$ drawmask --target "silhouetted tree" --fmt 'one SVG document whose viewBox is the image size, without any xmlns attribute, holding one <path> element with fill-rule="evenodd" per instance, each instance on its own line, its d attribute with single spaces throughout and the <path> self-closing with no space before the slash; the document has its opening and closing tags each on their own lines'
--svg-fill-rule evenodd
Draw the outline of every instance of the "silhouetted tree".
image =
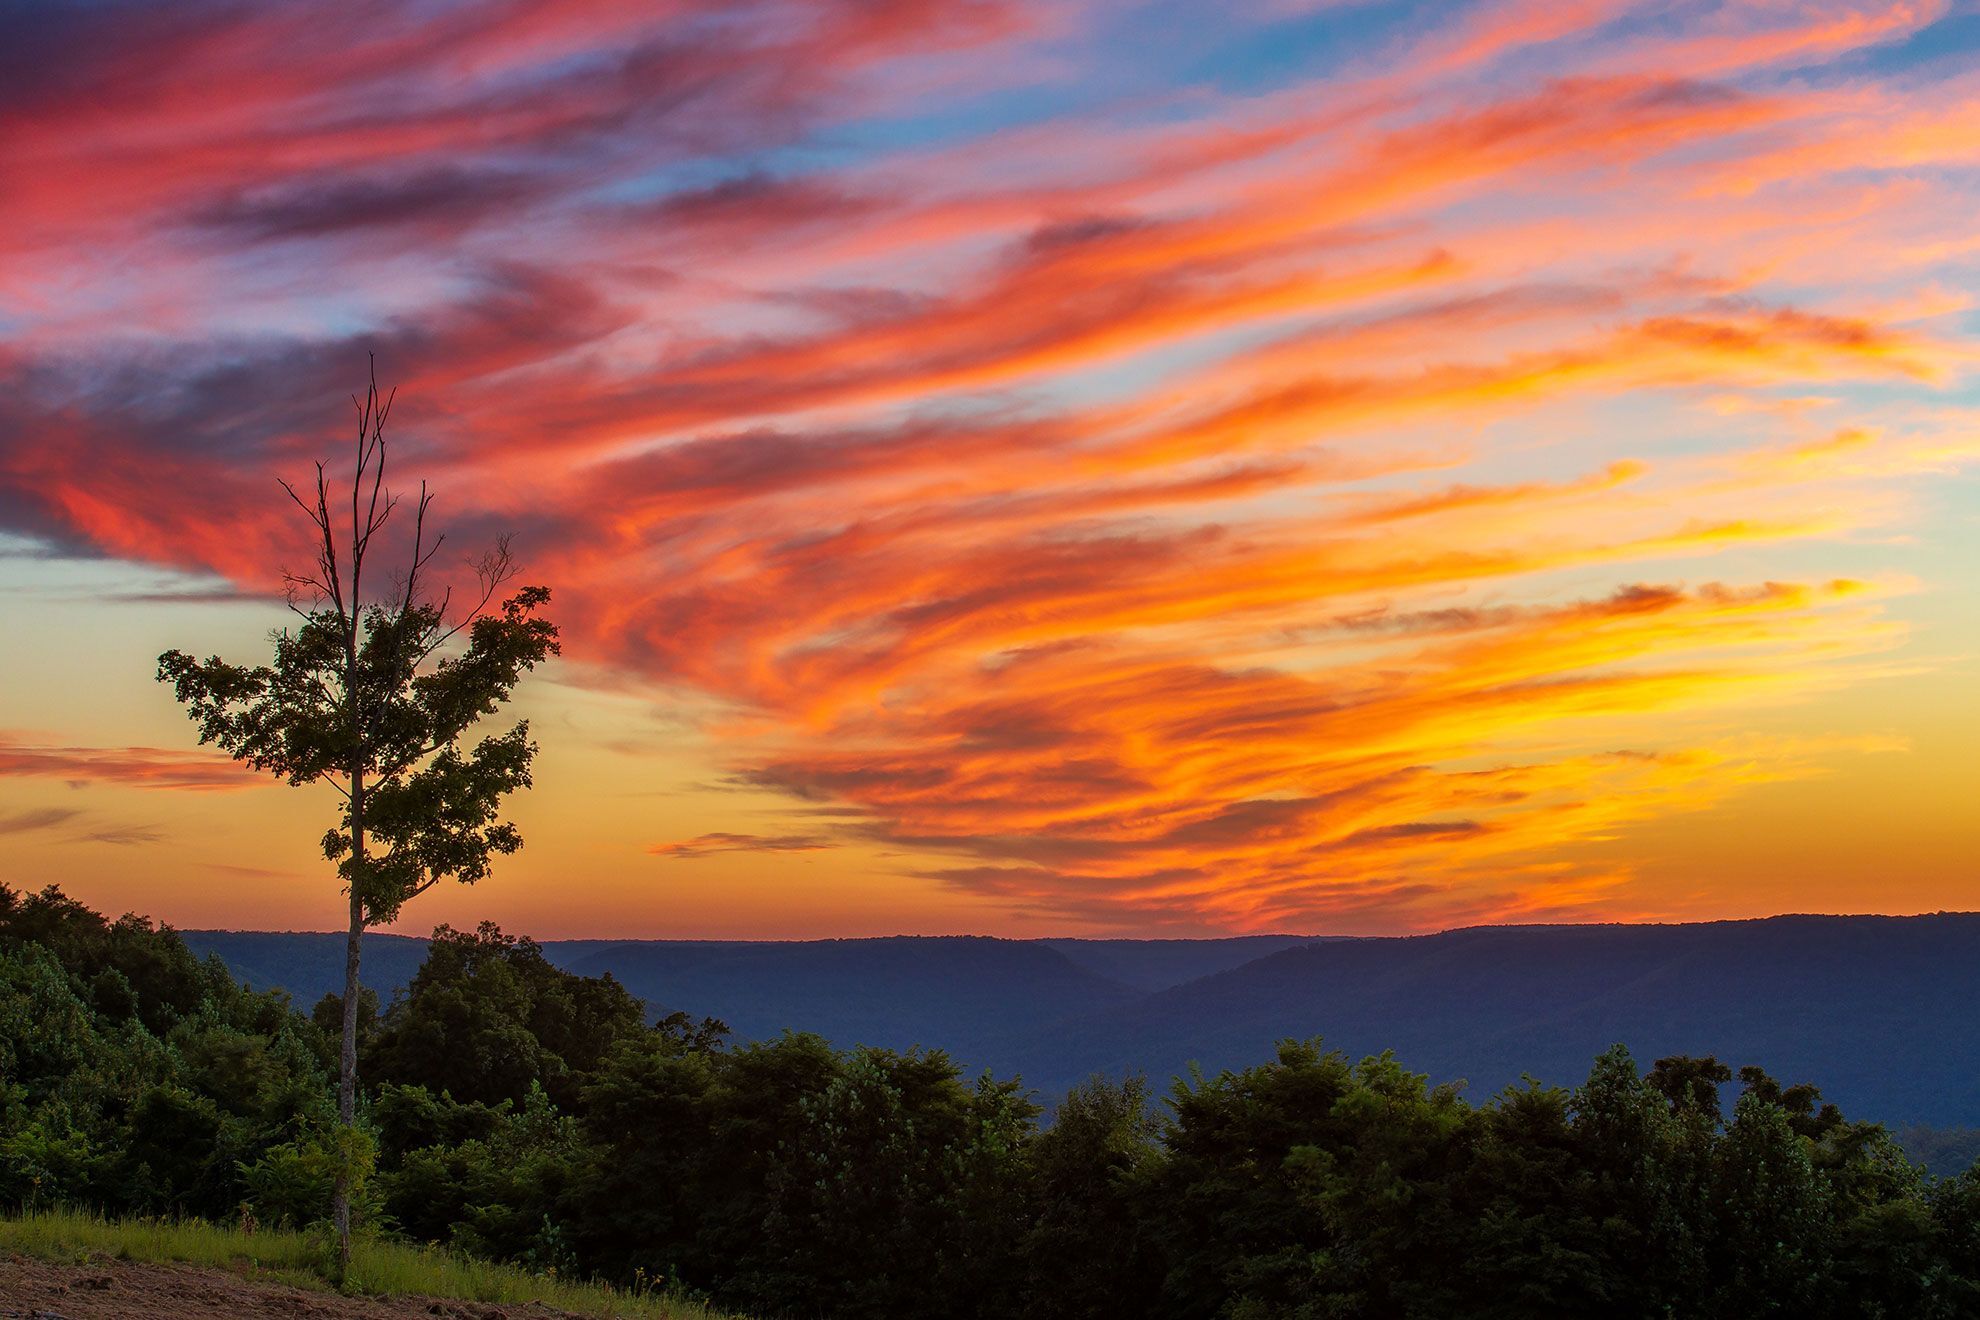
<svg viewBox="0 0 1980 1320">
<path fill-rule="evenodd" d="M 1612 1314 L 1673 1315 L 1694 1313 L 1692 1302 L 1706 1277 L 1706 1220 L 1712 1190 L 1710 1160 L 1717 1119 L 1690 1108 L 1676 1108 L 1640 1074 L 1627 1049 L 1618 1044 L 1597 1058 L 1586 1082 L 1573 1094 L 1572 1111 L 1578 1163 L 1588 1174 L 1588 1212 L 1596 1220 L 1607 1276 L 1597 1288 L 1605 1308 Z"/>
<path fill-rule="evenodd" d="M 1097 1076 L 1073 1088 L 1056 1107 L 1050 1127 L 1038 1135 L 1029 1151 L 1032 1209 L 1022 1244 L 1026 1306 L 1014 1308 L 1044 1320 L 1103 1320 L 1120 1314 L 1152 1314 L 1161 1278 L 1160 1257 L 1145 1240 L 1141 1200 L 1159 1165 L 1158 1132 L 1145 1079 L 1136 1076 L 1115 1084 Z"/>
<path fill-rule="evenodd" d="M 1675 1114 L 1689 1114 L 1708 1119 L 1716 1124 L 1722 1117 L 1719 1088 L 1732 1079 L 1732 1069 L 1711 1056 L 1698 1057 L 1679 1055 L 1658 1059 L 1643 1080 L 1649 1087 L 1665 1097 Z"/>
<path fill-rule="evenodd" d="M 428 539 L 427 516 L 433 498 L 421 483 L 403 570 L 377 591 L 371 548 L 400 501 L 384 484 L 387 454 L 383 429 L 392 399 L 381 398 L 374 373 L 356 408 L 356 450 L 346 529 L 340 492 L 334 503 L 326 465 L 317 464 L 313 499 L 281 484 L 312 525 L 316 548 L 312 571 L 284 574 L 298 625 L 273 634 L 273 663 L 252 668 L 170 650 L 159 659 L 158 678 L 170 683 L 199 729 L 200 740 L 294 785 L 328 782 L 343 798 L 339 822 L 324 836 L 323 849 L 345 883 L 349 914 L 338 1105 L 347 1145 L 354 1136 L 361 939 L 366 927 L 392 921 L 404 903 L 449 876 L 470 884 L 488 875 L 493 856 L 515 852 L 523 842 L 515 826 L 497 816 L 502 796 L 529 785 L 534 747 L 525 721 L 464 749 L 463 736 L 509 697 L 520 676 L 559 650 L 556 627 L 534 613 L 550 596 L 543 587 L 524 587 L 492 611 L 489 606 L 518 570 L 503 540 L 476 565 L 480 595 L 467 610 L 450 614 L 451 594 L 427 595 L 426 573 L 444 538 Z M 352 1163 L 349 1148 L 338 1161 L 334 1206 L 341 1256 L 348 1260 Z M 449 647 L 465 631 L 465 646 Z"/>
<path fill-rule="evenodd" d="M 540 1086 L 558 1105 L 569 1107 L 606 1055 L 621 1041 L 648 1032 L 643 1004 L 612 977 L 582 977 L 550 964 L 534 940 L 505 935 L 492 923 L 483 923 L 476 932 L 462 932 L 443 925 L 434 930 L 426 960 L 401 998 L 385 1015 L 362 1062 L 365 1073 L 379 1084 L 419 1085 L 462 1102 L 523 1104 L 533 1086 Z M 726 1028 L 709 1020 L 689 1029 L 685 1015 L 675 1014 L 655 1030 L 686 1027 L 703 1049 L 712 1046 Z"/>
</svg>

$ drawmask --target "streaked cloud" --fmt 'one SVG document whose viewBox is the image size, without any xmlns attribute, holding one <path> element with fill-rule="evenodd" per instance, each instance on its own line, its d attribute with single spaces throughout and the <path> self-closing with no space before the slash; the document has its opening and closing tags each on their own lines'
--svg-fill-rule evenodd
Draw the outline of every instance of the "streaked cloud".
<svg viewBox="0 0 1980 1320">
<path fill-rule="evenodd" d="M 65 808 L 41 808 L 25 811 L 0 814 L 0 834 L 17 834 L 52 829 L 68 823 L 82 814 L 79 809 Z"/>
<path fill-rule="evenodd" d="M 96 747 L 37 744 L 0 734 L 0 776 L 50 777 L 79 787 L 95 783 L 112 783 L 148 788 L 205 791 L 228 791 L 256 786 L 262 781 L 225 756 L 150 747 Z"/>
<path fill-rule="evenodd" d="M 0 190 L 0 531 L 44 551 L 185 570 L 215 602 L 268 589 L 304 548 L 271 483 L 336 445 L 344 398 L 369 351 L 399 388 L 403 470 L 433 478 L 457 543 L 512 530 L 534 574 L 556 587 L 574 684 L 693 705 L 701 769 L 840 821 L 846 836 L 720 828 L 629 851 L 685 859 L 830 850 L 816 866 L 877 864 L 1020 917 L 1123 929 L 1410 928 L 1463 921 L 1660 915 L 1679 897 L 1641 892 L 1613 845 L 1768 785 L 1801 782 L 1902 736 L 1754 726 L 1900 671 L 1966 663 L 1912 639 L 1921 603 L 1971 573 L 1951 550 L 1894 556 L 1948 525 L 1931 492 L 1977 457 L 1972 316 L 1975 72 L 1931 55 L 1944 3 L 1488 2 L 1438 9 L 1270 5 L 1217 15 L 1188 52 L 1124 44 L 1113 8 L 1002 3 L 430 6 L 379 0 L 365 21 L 213 4 L 20 12 L 0 20 Z M 199 756 L 50 739 L 0 745 L 0 773 L 184 789 L 253 782 Z"/>
<path fill-rule="evenodd" d="M 730 832 L 713 832 L 690 839 L 657 844 L 647 850 L 653 855 L 680 860 L 692 860 L 719 853 L 740 852 L 808 852 L 826 850 L 836 845 L 824 838 L 811 835 L 758 835 Z"/>
</svg>

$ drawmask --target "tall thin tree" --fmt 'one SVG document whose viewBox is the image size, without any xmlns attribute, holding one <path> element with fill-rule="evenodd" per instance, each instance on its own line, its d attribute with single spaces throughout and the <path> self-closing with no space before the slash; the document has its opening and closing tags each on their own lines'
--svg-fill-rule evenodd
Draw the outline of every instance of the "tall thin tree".
<svg viewBox="0 0 1980 1320">
<path fill-rule="evenodd" d="M 273 661 L 253 668 L 169 650 L 157 667 L 199 728 L 199 740 L 296 785 L 327 783 L 341 796 L 340 819 L 321 841 L 325 857 L 335 863 L 349 898 L 337 1111 L 344 1131 L 333 1205 L 341 1261 L 349 1263 L 358 1080 L 357 1033 L 362 933 L 394 919 L 404 904 L 449 876 L 471 884 L 489 874 L 494 855 L 514 853 L 523 843 L 517 828 L 498 814 L 503 796 L 530 785 L 534 747 L 526 721 L 465 747 L 465 735 L 509 698 L 521 675 L 560 650 L 556 626 L 535 613 L 550 599 L 544 587 L 523 587 L 493 606 L 518 569 L 505 537 L 475 564 L 476 596 L 456 611 L 450 590 L 428 593 L 429 571 L 445 537 L 429 534 L 431 495 L 422 481 L 396 575 L 379 587 L 373 544 L 401 503 L 386 484 L 388 395 L 380 396 L 374 365 L 365 394 L 352 398 L 358 424 L 347 520 L 325 464 L 317 463 L 313 493 L 280 483 L 313 527 L 314 565 L 308 572 L 284 572 L 289 607 L 301 622 L 272 633 Z"/>
</svg>

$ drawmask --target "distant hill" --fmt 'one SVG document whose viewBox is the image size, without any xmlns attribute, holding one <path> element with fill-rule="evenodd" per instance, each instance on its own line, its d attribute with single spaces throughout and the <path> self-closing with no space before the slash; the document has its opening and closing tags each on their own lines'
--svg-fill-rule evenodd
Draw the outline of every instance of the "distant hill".
<svg viewBox="0 0 1980 1320">
<path fill-rule="evenodd" d="M 553 962 L 589 976 L 610 972 L 653 1006 L 721 1017 L 745 1040 L 790 1027 L 816 1031 L 839 1044 L 940 1045 L 970 1067 L 1018 1074 L 1049 1097 L 1091 1073 L 1145 1072 L 1159 1085 L 1196 1062 L 1210 1070 L 1262 1061 L 1280 1037 L 1318 1035 L 1355 1057 L 1390 1047 L 1408 1067 L 1488 1095 L 1528 1073 L 1551 1084 L 1581 1081 L 1596 1053 L 1622 1040 L 1644 1065 L 1667 1053 L 1714 1053 L 1731 1064 L 1759 1063 L 1785 1082 L 1814 1081 L 1848 1113 L 1898 1124 L 1980 1126 L 1980 913 L 1905 918 L 1800 916 L 1701 924 L 1473 928 L 1420 937 L 1318 941 L 1291 936 L 1205 941 L 1039 940 L 907 937 L 799 942 L 549 941 L 542 946 Z M 185 932 L 194 949 L 217 952 L 251 985 L 288 987 L 305 1007 L 341 980 L 341 935 Z M 369 936 L 365 980 L 386 996 L 409 979 L 424 954 L 424 940 Z"/>
<path fill-rule="evenodd" d="M 545 941 L 544 956 L 570 971 L 589 976 L 612 974 L 656 1011 L 677 1009 L 720 1018 L 743 1040 L 773 1037 L 786 1028 L 814 1031 L 841 1045 L 940 1046 L 968 1061 L 989 1054 L 989 1042 L 1131 1003 L 1149 991 L 1111 979 L 1045 942 L 958 936 L 776 942 L 722 941 Z M 304 1009 L 343 983 L 344 936 L 327 933 L 186 931 L 181 934 L 195 951 L 216 953 L 252 987 L 286 989 Z M 362 971 L 363 981 L 387 1000 L 407 984 L 425 957 L 425 939 L 369 934 Z M 1168 966 L 1178 978 L 1242 961 L 1247 954 L 1221 948 L 1247 941 L 1205 941 L 1194 957 L 1180 950 L 1158 951 L 1142 961 L 1117 950 L 1111 955 L 1144 985 L 1163 986 L 1156 964 Z"/>
<path fill-rule="evenodd" d="M 863 953 L 926 971 L 931 964 L 915 961 L 915 949 L 936 957 L 973 950 L 980 956 L 995 948 L 1020 959 L 1027 948 L 1049 949 L 1089 976 L 1145 993 L 1162 990 L 1245 964 L 1264 955 L 1324 938 L 1292 934 L 1198 939 L 1086 939 L 1005 940 L 986 937 L 889 937 L 855 940 L 789 941 L 561 940 L 541 942 L 546 956 L 557 965 L 592 976 L 609 970 L 625 982 L 633 975 L 645 976 L 648 988 L 637 992 L 673 1006 L 671 977 L 679 973 L 720 977 L 742 959 L 821 970 Z M 340 933 L 195 930 L 180 932 L 197 953 L 218 953 L 241 979 L 258 988 L 284 988 L 304 1007 L 343 985 L 344 936 Z M 405 986 L 425 957 L 425 938 L 376 933 L 366 935 L 362 980 L 386 999 Z M 680 981 L 681 993 L 695 994 L 697 981 Z M 752 1016 L 746 1007 L 736 1012 L 738 1020 Z"/>
<path fill-rule="evenodd" d="M 1040 944 L 1058 950 L 1076 964 L 1096 974 L 1146 992 L 1154 992 L 1235 968 L 1265 955 L 1320 940 L 1346 938 L 1293 935 L 1262 935 L 1207 939 L 1114 939 L 1058 938 L 1039 940 Z"/>
<path fill-rule="evenodd" d="M 1848 1113 L 1890 1122 L 1973 1125 L 1980 1120 L 1980 913 L 1905 918 L 1788 916 L 1762 920 L 1693 924 L 1473 928 L 1429 936 L 1308 944 L 1065 1026 L 1046 1039 L 1006 1042 L 995 1061 L 1050 1091 L 1092 1071 L 1140 1070 L 1164 1079 L 1196 1060 L 1210 1071 L 1257 1061 L 1283 1036 L 1316 1034 L 1355 1057 L 1389 1048 L 1409 1067 L 1440 1080 L 1465 1079 L 1474 1098 L 1518 1082 L 1523 1071 L 1551 1084 L 1579 1082 L 1597 1052 L 1620 1040 L 1645 1064 L 1670 1053 L 1714 1054 L 1735 1066 L 1758 1063 L 1785 1082 L 1813 1081 Z"/>
<path fill-rule="evenodd" d="M 178 932 L 195 954 L 218 954 L 238 978 L 255 990 L 280 989 L 287 991 L 298 1008 L 306 1013 L 326 993 L 343 991 L 346 936 L 342 933 L 187 930 Z M 386 1002 L 409 982 L 426 957 L 427 939 L 370 932 L 365 937 L 360 979 Z"/>
<path fill-rule="evenodd" d="M 988 1042 L 1012 1034 L 1027 1035 L 1068 1017 L 1102 1012 L 1141 1000 L 1146 993 L 1088 970 L 1044 943 L 979 937 L 897 937 L 889 938 L 792 942 L 632 942 L 602 946 L 575 955 L 567 945 L 545 944 L 546 955 L 570 970 L 594 976 L 609 972 L 648 1003 L 722 1018 L 743 1040 L 771 1037 L 789 1026 L 814 1031 L 842 1045 L 861 1043 L 903 1049 L 916 1044 L 940 1046 L 972 1064 L 988 1051 Z"/>
</svg>

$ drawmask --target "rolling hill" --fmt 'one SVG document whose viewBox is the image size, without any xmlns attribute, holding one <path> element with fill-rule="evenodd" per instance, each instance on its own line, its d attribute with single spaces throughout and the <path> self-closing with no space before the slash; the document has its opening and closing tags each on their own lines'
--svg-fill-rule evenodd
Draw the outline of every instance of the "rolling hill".
<svg viewBox="0 0 1980 1320">
<path fill-rule="evenodd" d="M 743 1038 L 763 1038 L 787 1026 L 816 1031 L 839 1044 L 940 1045 L 969 1067 L 1018 1074 L 1049 1097 L 1091 1073 L 1144 1072 L 1159 1084 L 1196 1063 L 1210 1071 L 1264 1060 L 1278 1038 L 1317 1035 L 1355 1057 L 1389 1048 L 1409 1067 L 1485 1096 L 1529 1074 L 1546 1083 L 1576 1083 L 1599 1051 L 1620 1040 L 1645 1064 L 1668 1053 L 1715 1054 L 1735 1066 L 1756 1062 L 1784 1081 L 1814 1081 L 1849 1113 L 1899 1124 L 1980 1125 L 1980 913 L 1902 918 L 1794 916 L 1702 924 L 1481 927 L 1416 937 L 1319 940 L 1290 936 L 1208 941 L 1036 940 L 913 937 L 795 942 L 551 941 L 542 946 L 553 962 L 589 976 L 610 972 L 653 1006 L 721 1017 Z M 193 948 L 219 953 L 250 984 L 285 986 L 307 1005 L 340 978 L 341 936 L 187 931 Z M 367 943 L 367 981 L 388 994 L 417 968 L 424 941 L 376 935 Z"/>
<path fill-rule="evenodd" d="M 1972 1125 L 1980 1115 L 1980 913 L 1907 918 L 1786 916 L 1762 920 L 1694 924 L 1475 928 L 1415 937 L 1303 945 L 1063 1026 L 1048 1039 L 1003 1041 L 997 1066 L 1016 1067 L 1048 1092 L 1092 1071 L 1170 1076 L 1196 1061 L 1210 1071 L 1260 1060 L 1285 1035 L 1319 1035 L 1354 1057 L 1391 1048 L 1407 1066 L 1439 1080 L 1463 1080 L 1477 1097 L 1532 1076 L 1547 1083 L 1571 1084 L 1585 1077 L 1591 1058 L 1615 1041 L 1627 1044 L 1643 1065 L 1669 1053 L 1714 1054 L 1735 1066 L 1758 1063 L 1784 1081 L 1814 1081 L 1849 1113 L 1890 1121 Z"/>
<path fill-rule="evenodd" d="M 594 976 L 609 972 L 648 1003 L 722 1018 L 740 1039 L 765 1039 L 788 1027 L 814 1031 L 839 1044 L 863 1043 L 903 1049 L 917 1044 L 942 1047 L 968 1063 L 987 1057 L 993 1041 L 1013 1033 L 1025 1037 L 1071 1015 L 1099 1013 L 1141 1000 L 1146 993 L 1081 967 L 1066 955 L 1041 943 L 981 937 L 897 937 L 889 938 L 791 942 L 629 942 L 578 952 L 564 945 L 545 945 L 547 955 L 571 971 Z"/>
</svg>

